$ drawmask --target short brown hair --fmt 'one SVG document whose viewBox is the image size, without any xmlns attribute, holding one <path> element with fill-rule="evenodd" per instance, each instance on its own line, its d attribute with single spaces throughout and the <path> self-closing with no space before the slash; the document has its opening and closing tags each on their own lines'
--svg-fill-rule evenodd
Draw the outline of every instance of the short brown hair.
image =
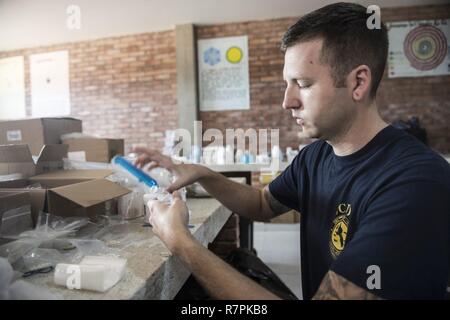
<svg viewBox="0 0 450 320">
<path fill-rule="evenodd" d="M 284 53 L 288 48 L 298 43 L 315 39 L 323 39 L 323 45 L 320 60 L 330 66 L 333 79 L 336 87 L 343 87 L 345 78 L 351 70 L 360 65 L 366 65 L 370 68 L 372 75 L 372 84 L 370 90 L 370 97 L 374 98 L 384 72 L 388 50 L 388 39 L 386 26 L 381 22 L 381 29 L 369 29 L 366 22 L 370 16 L 364 6 L 357 4 L 340 2 L 323 7 L 300 18 L 283 36 L 281 49 Z"/>
</svg>

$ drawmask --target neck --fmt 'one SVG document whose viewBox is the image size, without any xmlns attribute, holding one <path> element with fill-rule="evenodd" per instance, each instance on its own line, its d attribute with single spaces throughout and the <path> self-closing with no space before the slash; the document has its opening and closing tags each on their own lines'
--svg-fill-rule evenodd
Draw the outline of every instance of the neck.
<svg viewBox="0 0 450 320">
<path fill-rule="evenodd" d="M 349 155 L 358 151 L 374 138 L 381 130 L 385 128 L 388 124 L 383 121 L 379 115 L 377 107 L 373 101 L 373 105 L 363 107 L 363 112 L 359 112 L 350 124 L 346 127 L 337 135 L 334 138 L 327 141 L 333 148 L 334 153 L 338 156 L 344 156 Z"/>
</svg>

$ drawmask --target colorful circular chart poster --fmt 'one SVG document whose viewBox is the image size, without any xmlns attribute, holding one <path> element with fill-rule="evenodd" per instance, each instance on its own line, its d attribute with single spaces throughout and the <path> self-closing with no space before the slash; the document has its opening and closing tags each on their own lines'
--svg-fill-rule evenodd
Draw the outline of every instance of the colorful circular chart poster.
<svg viewBox="0 0 450 320">
<path fill-rule="evenodd" d="M 393 22 L 387 24 L 389 32 L 389 40 L 390 44 L 389 48 L 388 63 L 389 67 L 388 74 L 390 78 L 399 77 L 413 77 L 422 76 L 445 75 L 450 74 L 450 19 L 444 19 L 442 20 L 429 20 L 413 21 Z"/>
<path fill-rule="evenodd" d="M 198 64 L 199 84 L 200 106 L 201 111 L 242 110 L 250 108 L 248 53 L 248 41 L 247 36 L 241 36 L 237 37 L 228 37 L 198 40 Z"/>
</svg>

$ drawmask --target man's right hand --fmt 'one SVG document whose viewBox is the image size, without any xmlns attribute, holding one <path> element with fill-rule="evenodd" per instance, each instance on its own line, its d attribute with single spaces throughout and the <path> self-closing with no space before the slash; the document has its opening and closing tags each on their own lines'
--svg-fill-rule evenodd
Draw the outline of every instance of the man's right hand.
<svg viewBox="0 0 450 320">
<path fill-rule="evenodd" d="M 183 187 L 191 184 L 197 181 L 206 175 L 208 171 L 205 167 L 193 164 L 183 164 L 185 163 L 178 164 L 174 163 L 171 158 L 160 153 L 159 151 L 142 147 L 136 147 L 131 151 L 139 154 L 134 163 L 137 167 L 142 168 L 148 164 L 149 164 L 147 171 L 157 167 L 165 168 L 174 175 L 175 179 L 167 189 L 168 192 L 171 193 Z"/>
</svg>

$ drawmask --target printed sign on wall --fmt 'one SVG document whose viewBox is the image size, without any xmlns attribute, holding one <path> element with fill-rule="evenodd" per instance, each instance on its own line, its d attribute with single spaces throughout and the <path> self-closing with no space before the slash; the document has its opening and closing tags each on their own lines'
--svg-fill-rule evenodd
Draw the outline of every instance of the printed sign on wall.
<svg viewBox="0 0 450 320">
<path fill-rule="evenodd" d="M 31 101 L 32 99 L 32 115 L 35 117 L 41 117 L 64 116 L 70 115 L 70 100 L 69 77 L 69 72 L 68 51 L 58 51 L 47 53 L 30 55 Z"/>
<path fill-rule="evenodd" d="M 200 95 L 200 111 L 236 110 L 250 109 L 249 79 L 248 60 L 248 41 L 247 36 L 241 36 L 239 37 L 232 37 L 198 40 L 199 91 Z"/>
<path fill-rule="evenodd" d="M 24 60 L 23 56 L 18 56 L 16 57 L 12 57 L 0 59 L 0 119 L 4 120 L 22 118 L 26 116 L 25 103 L 24 74 Z"/>
<path fill-rule="evenodd" d="M 388 58 L 389 70 L 388 76 L 391 78 L 398 77 L 412 77 L 423 76 L 446 75 L 450 74 L 450 19 L 443 19 L 439 20 L 429 20 L 407 21 L 387 23 L 389 38 L 389 54 Z"/>
</svg>

